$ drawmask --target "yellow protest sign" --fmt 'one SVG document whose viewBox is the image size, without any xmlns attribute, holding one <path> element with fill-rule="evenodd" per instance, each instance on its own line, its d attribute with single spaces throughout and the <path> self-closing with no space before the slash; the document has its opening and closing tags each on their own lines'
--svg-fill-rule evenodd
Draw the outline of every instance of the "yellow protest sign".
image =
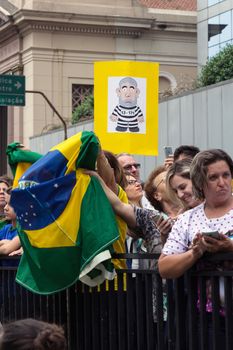
<svg viewBox="0 0 233 350">
<path fill-rule="evenodd" d="M 114 61 L 112 62 L 96 62 L 94 65 L 94 131 L 101 141 L 102 148 L 117 153 L 125 152 L 144 155 L 158 155 L 158 86 L 159 64 L 150 62 L 120 61 Z"/>
</svg>

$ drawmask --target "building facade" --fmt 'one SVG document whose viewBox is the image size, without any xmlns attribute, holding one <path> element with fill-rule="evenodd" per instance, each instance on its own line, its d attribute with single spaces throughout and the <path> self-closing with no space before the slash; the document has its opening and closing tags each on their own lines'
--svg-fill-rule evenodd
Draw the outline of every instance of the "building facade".
<svg viewBox="0 0 233 350">
<path fill-rule="evenodd" d="M 141 178 L 145 181 L 150 173 L 158 166 L 164 163 L 165 155 L 163 146 L 170 145 L 174 151 L 176 147 L 187 144 L 197 146 L 202 150 L 213 148 L 220 148 L 224 150 L 233 158 L 233 140 L 232 136 L 233 124 L 232 112 L 233 108 L 233 101 L 232 97 L 233 91 L 233 79 L 192 91 L 187 92 L 182 95 L 168 98 L 159 104 L 159 133 L 158 156 L 151 156 L 135 155 L 135 159 L 141 164 L 140 174 Z M 30 150 L 37 151 L 42 154 L 46 154 L 52 147 L 64 140 L 64 131 L 62 129 L 30 138 Z M 71 136 L 81 131 L 89 130 L 93 130 L 93 120 L 85 120 L 68 128 L 68 135 Z"/>
<path fill-rule="evenodd" d="M 198 22 L 197 26 L 198 36 L 198 68 L 200 69 L 207 62 L 208 58 L 212 57 L 228 44 L 233 44 L 233 2 L 230 0 L 198 0 L 197 4 L 198 14 Z"/>
<path fill-rule="evenodd" d="M 67 1 L 55 0 L 0 0 L 0 74 L 23 74 L 26 79 L 26 90 L 43 92 L 68 124 L 71 120 L 72 110 L 86 92 L 90 92 L 93 87 L 93 62 L 98 61 L 126 60 L 160 62 L 160 90 L 176 88 L 177 84 L 187 75 L 192 80 L 196 75 L 197 60 L 196 41 L 196 14 L 195 1 L 167 1 L 107 0 L 71 0 Z M 26 107 L 7 107 L 7 142 L 18 140 L 26 145 L 29 145 L 29 137 L 40 134 L 61 124 L 56 115 L 40 94 L 30 92 L 26 92 Z M 163 5 L 170 4 L 170 8 Z"/>
</svg>

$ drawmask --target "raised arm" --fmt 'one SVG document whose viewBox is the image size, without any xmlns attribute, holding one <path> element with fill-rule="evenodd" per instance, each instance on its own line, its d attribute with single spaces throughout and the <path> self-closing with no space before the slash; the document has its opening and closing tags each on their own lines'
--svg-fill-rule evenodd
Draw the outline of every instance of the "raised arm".
<svg viewBox="0 0 233 350">
<path fill-rule="evenodd" d="M 99 181 L 107 197 L 110 202 L 115 213 L 124 220 L 127 224 L 129 226 L 133 229 L 136 225 L 136 218 L 133 207 L 129 204 L 123 203 L 113 191 L 108 187 L 100 176 L 96 172 L 88 170 L 86 170 L 85 173 L 92 176 L 96 177 Z"/>
<path fill-rule="evenodd" d="M 102 149 L 101 148 L 97 158 L 97 171 L 100 176 L 104 181 L 109 188 L 116 194 L 118 193 L 118 186 L 116 182 L 114 174 L 114 170 L 111 167 Z"/>
</svg>

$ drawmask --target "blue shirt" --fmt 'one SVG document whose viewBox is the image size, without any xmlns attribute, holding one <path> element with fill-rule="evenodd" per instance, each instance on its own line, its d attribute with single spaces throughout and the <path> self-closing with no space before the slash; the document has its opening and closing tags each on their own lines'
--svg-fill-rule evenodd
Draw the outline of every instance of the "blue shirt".
<svg viewBox="0 0 233 350">
<path fill-rule="evenodd" d="M 13 227 L 12 224 L 7 224 L 1 229 L 0 230 L 0 240 L 6 239 L 11 240 L 16 236 L 18 235 L 18 231 L 17 228 Z M 7 267 L 13 266 L 17 266 L 19 262 L 19 260 L 14 258 L 12 259 L 2 259 L 4 258 L 0 259 L 0 266 L 9 266 Z"/>
<path fill-rule="evenodd" d="M 7 224 L 5 225 L 0 230 L 0 240 L 6 239 L 11 240 L 16 236 L 18 235 L 18 231 L 17 228 L 13 227 L 12 224 Z"/>
</svg>

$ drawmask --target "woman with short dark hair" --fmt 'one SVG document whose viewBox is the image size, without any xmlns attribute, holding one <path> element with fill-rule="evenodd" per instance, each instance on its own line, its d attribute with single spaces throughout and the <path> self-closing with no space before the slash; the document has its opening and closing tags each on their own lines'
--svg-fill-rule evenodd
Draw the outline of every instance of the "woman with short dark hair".
<svg viewBox="0 0 233 350">
<path fill-rule="evenodd" d="M 162 277 L 169 278 L 175 278 L 180 276 L 187 270 L 207 251 L 211 253 L 221 251 L 233 251 L 233 241 L 228 237 L 228 233 L 233 229 L 233 201 L 231 184 L 233 169 L 233 164 L 231 159 L 227 153 L 221 150 L 209 150 L 198 153 L 193 160 L 190 171 L 194 194 L 200 199 L 205 200 L 201 204 L 187 211 L 179 216 L 170 233 L 167 241 L 163 249 L 163 253 L 159 260 L 159 270 Z M 210 231 L 219 231 L 220 239 L 218 240 L 203 234 Z"/>
<path fill-rule="evenodd" d="M 189 269 L 202 257 L 205 252 L 211 253 L 220 252 L 233 252 L 233 200 L 231 184 L 233 172 L 233 164 L 232 160 L 228 154 L 222 150 L 216 149 L 201 152 L 196 155 L 191 164 L 190 173 L 194 194 L 202 203 L 180 215 L 180 216 L 174 225 L 164 246 L 158 263 L 159 271 L 162 277 L 167 278 L 176 278 L 182 275 Z M 206 301 L 205 305 L 206 317 L 208 321 L 208 346 L 204 348 L 213 350 L 212 337 L 213 330 L 211 314 L 213 310 L 213 306 L 211 292 L 211 284 L 207 278 L 206 285 Z M 219 328 L 219 343 L 225 349 L 225 321 L 222 316 L 221 323 L 223 327 Z M 224 300 L 224 283 L 222 284 L 220 279 L 221 295 L 221 306 L 219 309 L 219 316 L 224 315 L 226 306 Z M 215 270 L 220 268 L 218 262 L 212 262 L 212 269 Z M 224 270 L 224 265 L 220 267 Z"/>
<path fill-rule="evenodd" d="M 230 156 L 224 151 L 220 149 L 210 149 L 212 150 L 202 151 L 197 158 L 195 157 L 190 168 L 191 178 L 193 185 L 193 191 L 196 197 L 201 200 L 205 199 L 204 187 L 208 182 L 208 166 L 216 162 L 221 161 L 225 162 L 228 166 L 232 177 L 233 177 L 233 162 Z"/>
</svg>

